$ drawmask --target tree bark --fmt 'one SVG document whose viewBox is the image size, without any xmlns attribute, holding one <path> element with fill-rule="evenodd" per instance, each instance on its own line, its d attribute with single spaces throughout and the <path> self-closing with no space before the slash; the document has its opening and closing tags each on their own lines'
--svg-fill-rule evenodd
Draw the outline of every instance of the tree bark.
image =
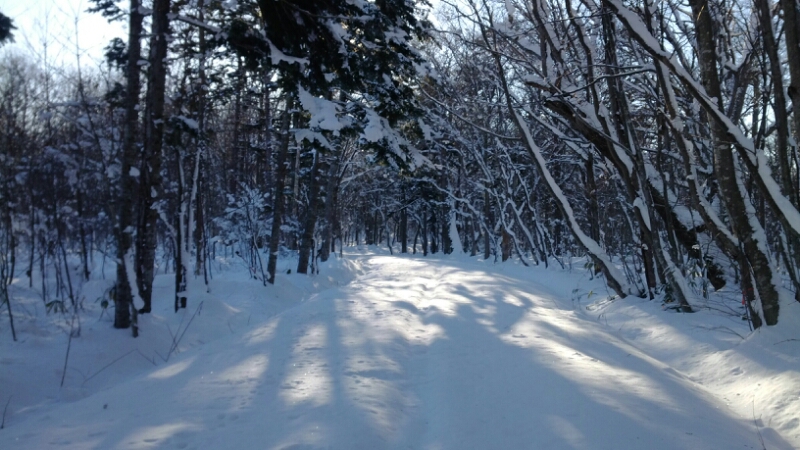
<svg viewBox="0 0 800 450">
<path fill-rule="evenodd" d="M 484 232 L 484 246 L 483 259 L 488 260 L 491 255 L 491 239 L 489 231 L 494 221 L 492 215 L 492 211 L 488 186 L 484 186 L 484 218 L 486 225 Z"/>
<path fill-rule="evenodd" d="M 790 133 L 789 123 L 787 115 L 787 106 L 784 91 L 783 74 L 781 68 L 781 63 L 778 53 L 778 48 L 772 25 L 771 5 L 769 0 L 755 0 L 759 22 L 762 32 L 762 43 L 764 51 L 768 57 L 769 67 L 773 89 L 771 97 L 774 104 L 774 116 L 777 135 L 776 145 L 779 177 L 782 191 L 796 206 L 798 193 L 792 188 L 791 165 L 789 158 L 789 147 L 788 140 Z"/>
<path fill-rule="evenodd" d="M 158 216 L 157 203 L 161 194 L 162 186 L 161 166 L 165 119 L 164 112 L 167 64 L 166 60 L 168 45 L 170 0 L 154 0 L 150 48 L 148 84 L 145 113 L 145 130 L 144 157 L 140 173 L 144 178 L 140 184 L 140 199 L 142 219 L 140 223 L 137 246 L 138 274 L 139 291 L 144 305 L 140 312 L 145 313 L 150 312 L 151 308 L 157 238 L 157 226 Z"/>
<path fill-rule="evenodd" d="M 779 0 L 783 11 L 785 43 L 790 80 L 790 85 L 788 89 L 788 94 L 792 104 L 793 130 L 793 160 L 795 167 L 794 177 L 789 188 L 794 194 L 795 207 L 800 206 L 800 0 Z M 800 301 L 800 237 L 788 231 L 787 236 L 788 241 L 785 258 L 792 280 L 795 286 L 795 299 Z"/>
<path fill-rule="evenodd" d="M 320 194 L 321 180 L 319 175 L 322 156 L 318 149 L 315 152 L 308 188 L 308 203 L 303 230 L 301 237 L 299 249 L 297 273 L 307 274 L 309 262 L 313 257 L 312 253 L 315 251 L 314 244 L 314 236 L 318 215 L 318 206 Z"/>
<path fill-rule="evenodd" d="M 286 109 L 281 119 L 281 139 L 274 173 L 275 179 L 275 185 L 273 195 L 273 217 L 269 244 L 268 273 L 268 281 L 271 285 L 275 283 L 275 275 L 280 242 L 281 228 L 285 207 L 285 196 L 286 178 L 288 174 L 287 162 L 287 158 L 289 150 L 290 136 L 289 131 L 293 106 L 293 101 L 287 94 L 286 99 Z"/>
<path fill-rule="evenodd" d="M 772 281 L 772 270 L 766 250 L 767 243 L 758 241 L 759 237 L 764 235 L 762 230 L 756 230 L 754 226 L 760 227 L 755 218 L 751 221 L 748 217 L 748 210 L 741 180 L 738 175 L 739 171 L 734 159 L 732 144 L 726 140 L 728 132 L 719 121 L 711 119 L 709 123 L 713 142 L 714 160 L 714 167 L 720 190 L 721 200 L 730 218 L 732 231 L 739 240 L 753 276 L 753 280 L 762 304 L 764 322 L 768 325 L 777 325 L 779 312 L 778 293 Z M 717 70 L 717 60 L 714 36 L 715 27 L 712 18 L 709 0 L 689 0 L 693 15 L 702 83 L 710 98 L 715 100 L 720 111 L 724 111 L 720 83 Z"/>
<path fill-rule="evenodd" d="M 800 1 L 796 0 L 779 0 L 783 11 L 784 28 L 788 66 L 790 78 L 790 85 L 788 90 L 789 96 L 792 102 L 794 136 L 795 146 L 795 157 L 800 151 L 797 146 L 800 146 Z M 796 171 L 794 183 L 795 201 L 798 201 L 797 195 L 800 190 L 800 168 Z"/>
<path fill-rule="evenodd" d="M 408 253 L 408 201 L 406 195 L 406 189 L 404 184 L 402 188 L 402 195 L 401 199 L 402 201 L 400 213 L 399 234 L 400 241 L 401 245 L 401 253 Z"/>
<path fill-rule="evenodd" d="M 117 225 L 116 229 L 117 251 L 116 285 L 114 299 L 115 306 L 114 327 L 124 329 L 130 327 L 132 322 L 131 310 L 135 319 L 136 312 L 133 303 L 132 287 L 137 281 L 129 279 L 129 274 L 134 274 L 133 261 L 130 255 L 135 233 L 136 180 L 131 172 L 135 167 L 137 158 L 136 137 L 139 126 L 139 98 L 141 90 L 140 79 L 141 37 L 143 26 L 143 16 L 139 13 L 140 0 L 130 0 L 130 9 L 128 47 L 128 57 L 126 70 L 127 84 L 125 100 L 125 119 L 118 198 Z M 138 334 L 134 327 L 134 335 Z"/>
<path fill-rule="evenodd" d="M 340 156 L 337 154 L 331 155 L 332 159 L 328 172 L 326 187 L 326 197 L 325 201 L 322 243 L 320 254 L 320 259 L 323 263 L 328 260 L 330 255 L 333 241 L 333 233 L 335 226 L 336 211 L 338 200 Z"/>
<path fill-rule="evenodd" d="M 422 240 L 422 244 L 423 256 L 427 256 L 429 250 L 428 243 L 427 218 L 427 208 L 424 208 L 421 217 L 418 222 L 418 226 L 420 231 Z"/>
<path fill-rule="evenodd" d="M 649 297 L 653 299 L 657 283 L 655 275 L 654 258 L 655 241 L 650 214 L 652 203 L 645 188 L 643 162 L 630 123 L 627 97 L 621 84 L 621 79 L 618 75 L 618 67 L 616 31 L 612 15 L 603 7 L 602 22 L 605 41 L 606 69 L 611 120 L 619 144 L 615 142 L 608 142 L 609 151 L 607 156 L 614 164 L 622 178 L 627 191 L 628 200 L 633 208 L 639 231 L 641 257 L 643 262 Z M 606 135 L 611 130 L 611 126 L 607 126 Z M 629 158 L 626 162 L 623 157 Z"/>
</svg>

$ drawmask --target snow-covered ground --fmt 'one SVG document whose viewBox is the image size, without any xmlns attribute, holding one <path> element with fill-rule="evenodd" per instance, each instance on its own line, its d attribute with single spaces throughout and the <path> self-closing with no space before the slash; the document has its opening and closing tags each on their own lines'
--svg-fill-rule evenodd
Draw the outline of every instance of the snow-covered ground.
<svg viewBox="0 0 800 450">
<path fill-rule="evenodd" d="M 193 285 L 187 311 L 171 312 L 171 276 L 157 277 L 154 313 L 142 317 L 140 338 L 111 328 L 109 315 L 94 301 L 110 281 L 93 281 L 84 286 L 87 310 L 81 319 L 81 336 L 72 339 L 64 382 L 61 386 L 70 322 L 58 314 L 44 315 L 41 301 L 23 279 L 15 286 L 18 342 L 12 343 L 6 316 L 0 318 L 0 409 L 8 403 L 0 449 L 94 448 L 291 449 L 785 449 L 800 448 L 800 304 L 783 304 L 781 325 L 752 334 L 720 293 L 695 315 L 662 311 L 660 303 L 636 299 L 610 301 L 601 281 L 589 279 L 587 271 L 499 264 L 462 257 L 395 256 L 355 249 L 323 265 L 320 276 L 280 275 L 276 286 L 265 287 L 232 264 L 216 271 L 208 294 L 202 286 Z"/>
</svg>

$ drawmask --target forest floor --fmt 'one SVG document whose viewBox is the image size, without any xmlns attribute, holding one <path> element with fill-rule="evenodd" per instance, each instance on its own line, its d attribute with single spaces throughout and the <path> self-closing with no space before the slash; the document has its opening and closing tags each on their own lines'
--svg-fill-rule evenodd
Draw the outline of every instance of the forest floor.
<svg viewBox="0 0 800 450">
<path fill-rule="evenodd" d="M 40 294 L 23 278 L 13 286 L 18 342 L 12 342 L 5 310 L 0 321 L 0 409 L 3 413 L 0 448 L 11 449 L 319 449 L 800 449 L 800 303 L 782 304 L 780 325 L 752 333 L 742 319 L 734 291 L 716 293 L 708 300 L 696 300 L 698 312 L 686 315 L 663 308 L 659 300 L 610 299 L 605 286 L 577 263 L 570 269 L 498 264 L 465 257 L 390 256 L 374 249 L 352 249 L 324 264 L 318 276 L 285 275 L 291 261 L 284 261 L 276 286 L 264 286 L 235 261 L 215 263 L 210 289 L 197 282 L 190 289 L 188 309 L 172 313 L 172 275 L 156 278 L 154 311 L 140 318 L 140 338 L 112 328 L 110 313 L 101 308 L 99 299 L 112 281 L 95 279 L 80 286 L 84 303 L 79 336 L 68 338 L 79 327 L 67 314 L 45 314 Z"/>
</svg>

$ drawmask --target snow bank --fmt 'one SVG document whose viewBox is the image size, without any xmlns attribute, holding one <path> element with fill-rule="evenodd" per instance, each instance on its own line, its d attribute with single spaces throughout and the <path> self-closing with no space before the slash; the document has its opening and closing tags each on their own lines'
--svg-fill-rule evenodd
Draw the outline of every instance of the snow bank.
<svg viewBox="0 0 800 450">
<path fill-rule="evenodd" d="M 64 388 L 58 388 L 67 340 L 58 316 L 36 314 L 35 295 L 25 301 L 22 286 L 16 291 L 23 341 L 14 345 L 4 324 L 0 330 L 0 402 L 12 396 L 0 448 L 173 448 L 366 449 L 399 448 L 710 449 L 760 448 L 787 449 L 799 447 L 800 385 L 796 331 L 800 317 L 796 305 L 784 305 L 780 326 L 751 334 L 738 316 L 734 294 L 718 293 L 693 315 L 663 311 L 658 303 L 632 298 L 613 301 L 603 284 L 576 262 L 572 271 L 493 263 L 460 256 L 391 256 L 373 246 L 334 257 L 315 276 L 285 275 L 295 262 L 281 260 L 277 285 L 265 287 L 232 261 L 215 268 L 210 292 L 192 295 L 187 311 L 171 313 L 171 275 L 157 278 L 154 313 L 142 317 L 142 335 L 138 340 L 110 327 L 109 318 L 88 320 L 100 311 L 89 305 L 80 337 L 73 340 Z M 104 283 L 85 289 L 103 291 Z"/>
</svg>

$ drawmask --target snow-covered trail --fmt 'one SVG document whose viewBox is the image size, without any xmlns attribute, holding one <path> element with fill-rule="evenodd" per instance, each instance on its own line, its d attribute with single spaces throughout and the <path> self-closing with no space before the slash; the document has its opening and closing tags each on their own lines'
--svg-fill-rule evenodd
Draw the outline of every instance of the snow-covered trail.
<svg viewBox="0 0 800 450">
<path fill-rule="evenodd" d="M 752 422 L 734 416 L 725 405 L 675 371 L 650 358 L 572 307 L 567 283 L 554 271 L 547 280 L 536 282 L 519 277 L 523 272 L 472 262 L 372 255 L 358 257 L 365 273 L 345 287 L 329 289 L 245 333 L 222 338 L 180 356 L 148 373 L 76 402 L 57 406 L 0 432 L 0 449 L 92 448 L 269 449 L 720 449 L 763 448 Z M 774 433 L 764 435 L 769 450 L 792 448 Z"/>
</svg>

